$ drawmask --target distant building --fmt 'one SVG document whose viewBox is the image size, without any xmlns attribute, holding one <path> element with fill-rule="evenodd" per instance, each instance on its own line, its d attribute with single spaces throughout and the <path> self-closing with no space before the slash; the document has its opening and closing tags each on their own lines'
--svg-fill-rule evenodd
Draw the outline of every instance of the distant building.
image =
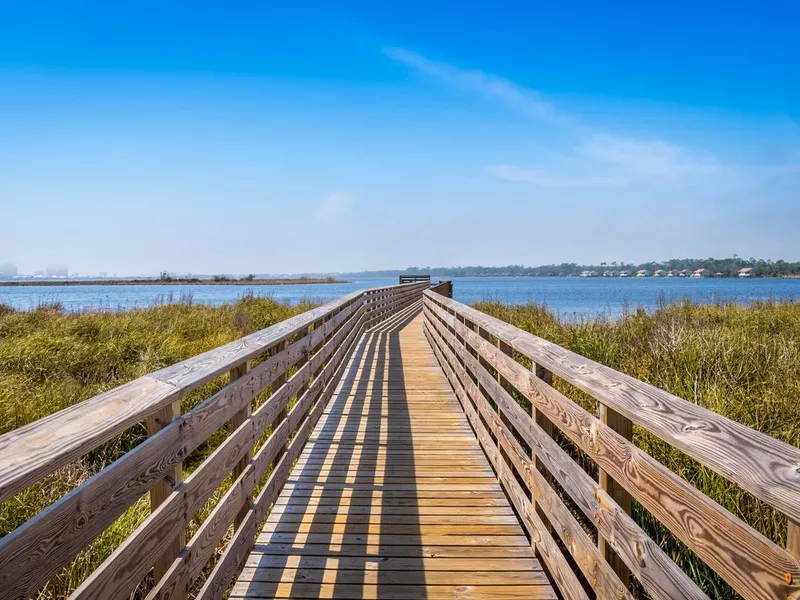
<svg viewBox="0 0 800 600">
<path fill-rule="evenodd" d="M 743 268 L 738 271 L 737 276 L 741 278 L 745 278 L 752 277 L 752 272 L 754 270 L 750 267 L 746 267 L 748 268 Z"/>
<path fill-rule="evenodd" d="M 724 274 L 721 272 L 718 272 L 714 273 L 714 275 L 715 278 L 719 278 L 724 277 Z"/>
<path fill-rule="evenodd" d="M 638 277 L 648 277 L 651 275 L 650 274 L 649 270 L 644 269 L 640 269 L 642 270 L 637 271 L 635 276 Z"/>
<path fill-rule="evenodd" d="M 590 270 L 586 270 L 581 272 L 580 276 L 583 277 L 595 277 L 599 276 L 597 271 Z"/>
<path fill-rule="evenodd" d="M 15 277 L 18 273 L 16 265 L 9 263 L 4 264 L 0 264 L 0 277 Z"/>
<path fill-rule="evenodd" d="M 52 267 L 47 267 L 45 271 L 45 277 L 68 277 L 68 270 L 67 266 L 54 266 Z"/>
<path fill-rule="evenodd" d="M 630 271 L 626 270 L 622 270 L 619 274 L 619 277 L 630 277 Z"/>
<path fill-rule="evenodd" d="M 691 271 L 690 273 L 689 269 L 683 269 L 678 272 L 678 277 L 690 277 L 691 275 Z"/>
<path fill-rule="evenodd" d="M 604 277 L 615 277 L 619 276 L 619 271 L 615 270 L 605 270 L 603 274 Z"/>
<path fill-rule="evenodd" d="M 99 272 L 99 278 L 103 279 L 107 278 L 107 272 Z"/>
<path fill-rule="evenodd" d="M 678 271 L 673 269 L 674 270 L 669 270 L 666 275 L 666 277 L 674 277 L 678 276 Z"/>
<path fill-rule="evenodd" d="M 665 272 L 663 269 L 659 269 L 655 271 L 654 270 L 653 277 L 661 277 L 665 276 Z"/>
<path fill-rule="evenodd" d="M 696 270 L 691 274 L 691 278 L 706 278 L 711 276 L 711 272 L 707 269 L 703 268 L 700 268 Z"/>
</svg>

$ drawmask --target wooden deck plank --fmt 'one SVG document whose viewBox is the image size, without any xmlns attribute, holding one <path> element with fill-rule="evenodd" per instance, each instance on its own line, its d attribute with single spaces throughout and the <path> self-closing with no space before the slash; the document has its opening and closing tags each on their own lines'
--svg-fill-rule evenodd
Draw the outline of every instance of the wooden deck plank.
<svg viewBox="0 0 800 600">
<path fill-rule="evenodd" d="M 528 541 L 423 334 L 421 315 L 393 324 L 384 324 L 364 335 L 331 399 L 275 504 L 231 594 L 231 598 L 556 598 Z"/>
</svg>

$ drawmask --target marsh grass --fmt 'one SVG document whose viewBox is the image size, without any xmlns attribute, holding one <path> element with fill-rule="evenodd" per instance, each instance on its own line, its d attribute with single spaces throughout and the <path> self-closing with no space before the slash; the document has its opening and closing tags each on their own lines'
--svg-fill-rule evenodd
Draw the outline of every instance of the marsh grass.
<svg viewBox="0 0 800 600">
<path fill-rule="evenodd" d="M 194 304 L 191 297 L 165 298 L 163 303 L 150 308 L 115 312 L 66 313 L 61 305 L 42 301 L 33 311 L 17 311 L 0 304 L 0 435 L 150 372 L 175 363 L 281 321 L 313 307 L 313 303 L 288 304 L 246 293 L 238 302 L 217 307 Z M 0 536 L 7 534 L 146 439 L 146 427 L 139 424 L 0 505 Z M 150 512 L 148 496 L 144 496 L 123 514 L 56 576 L 38 595 L 42 598 L 65 598 L 144 521 Z M 227 429 L 223 427 L 183 461 L 184 472 L 187 477 L 226 437 Z M 182 398 L 181 411 L 186 412 L 227 384 L 227 376 L 221 376 Z M 230 485 L 229 477 L 188 526 L 188 537 L 198 528 Z M 135 595 L 142 596 L 149 584 L 146 580 Z"/>
<path fill-rule="evenodd" d="M 800 302 L 767 300 L 744 306 L 718 298 L 712 304 L 701 305 L 685 301 L 670 303 L 662 300 L 654 313 L 627 309 L 621 319 L 560 319 L 543 306 L 533 304 L 512 306 L 491 302 L 477 303 L 476 308 L 532 333 L 794 446 L 800 446 L 800 323 Z M 779 545 L 786 544 L 786 517 L 637 425 L 634 429 L 634 443 L 721 505 Z M 738 598 L 735 592 L 717 576 L 638 503 L 634 503 L 634 519 L 712 598 Z M 553 385 L 594 414 L 598 414 L 598 403 L 557 377 Z M 576 457 L 586 470 L 592 470 L 580 456 Z M 640 588 L 637 592 L 641 597 L 647 597 Z"/>
</svg>

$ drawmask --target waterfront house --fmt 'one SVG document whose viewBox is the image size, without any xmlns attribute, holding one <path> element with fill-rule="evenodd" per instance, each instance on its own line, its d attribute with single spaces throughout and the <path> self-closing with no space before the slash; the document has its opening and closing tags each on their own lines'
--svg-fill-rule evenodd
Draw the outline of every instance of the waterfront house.
<svg viewBox="0 0 800 600">
<path fill-rule="evenodd" d="M 724 277 L 724 274 L 721 272 L 718 272 L 714 273 L 714 275 L 715 278 L 719 278 Z"/>
<path fill-rule="evenodd" d="M 747 268 L 743 268 L 738 271 L 737 276 L 741 278 L 745 278 L 752 277 L 752 273 L 753 269 L 750 267 L 745 267 Z"/>
<path fill-rule="evenodd" d="M 666 273 L 666 277 L 674 277 L 678 276 L 678 271 L 673 269 L 674 270 L 670 270 Z"/>
<path fill-rule="evenodd" d="M 678 276 L 681 277 L 689 277 L 691 274 L 689 270 L 690 269 L 683 269 L 679 271 Z"/>
<path fill-rule="evenodd" d="M 650 276 L 650 272 L 646 269 L 642 269 L 636 272 L 636 277 L 648 277 Z"/>
<path fill-rule="evenodd" d="M 655 271 L 654 270 L 653 277 L 662 277 L 665 275 L 665 271 L 663 269 L 659 269 Z"/>
<path fill-rule="evenodd" d="M 706 278 L 711 276 L 711 272 L 707 269 L 703 268 L 699 268 L 692 273 L 691 278 Z"/>
<path fill-rule="evenodd" d="M 626 270 L 622 270 L 619 274 L 619 277 L 630 277 L 630 271 Z"/>
<path fill-rule="evenodd" d="M 583 277 L 595 277 L 599 276 L 597 271 L 589 270 L 585 270 L 581 272 L 580 276 Z"/>
<path fill-rule="evenodd" d="M 615 270 L 605 270 L 603 274 L 604 277 L 615 277 L 619 276 L 619 271 Z"/>
</svg>

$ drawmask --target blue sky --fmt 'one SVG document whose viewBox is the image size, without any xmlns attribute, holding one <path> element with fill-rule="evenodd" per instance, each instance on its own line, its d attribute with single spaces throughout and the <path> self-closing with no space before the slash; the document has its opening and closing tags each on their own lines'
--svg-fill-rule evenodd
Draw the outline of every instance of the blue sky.
<svg viewBox="0 0 800 600">
<path fill-rule="evenodd" d="M 290 2 L 164 3 L 0 2 L 0 262 L 16 262 L 25 273 L 63 262 L 78 272 L 305 272 L 444 265 L 657 260 L 680 256 L 752 256 L 800 260 L 797 224 L 800 220 L 800 5 L 793 2 L 674 2 L 651 8 L 640 3 L 401 3 Z"/>
</svg>

